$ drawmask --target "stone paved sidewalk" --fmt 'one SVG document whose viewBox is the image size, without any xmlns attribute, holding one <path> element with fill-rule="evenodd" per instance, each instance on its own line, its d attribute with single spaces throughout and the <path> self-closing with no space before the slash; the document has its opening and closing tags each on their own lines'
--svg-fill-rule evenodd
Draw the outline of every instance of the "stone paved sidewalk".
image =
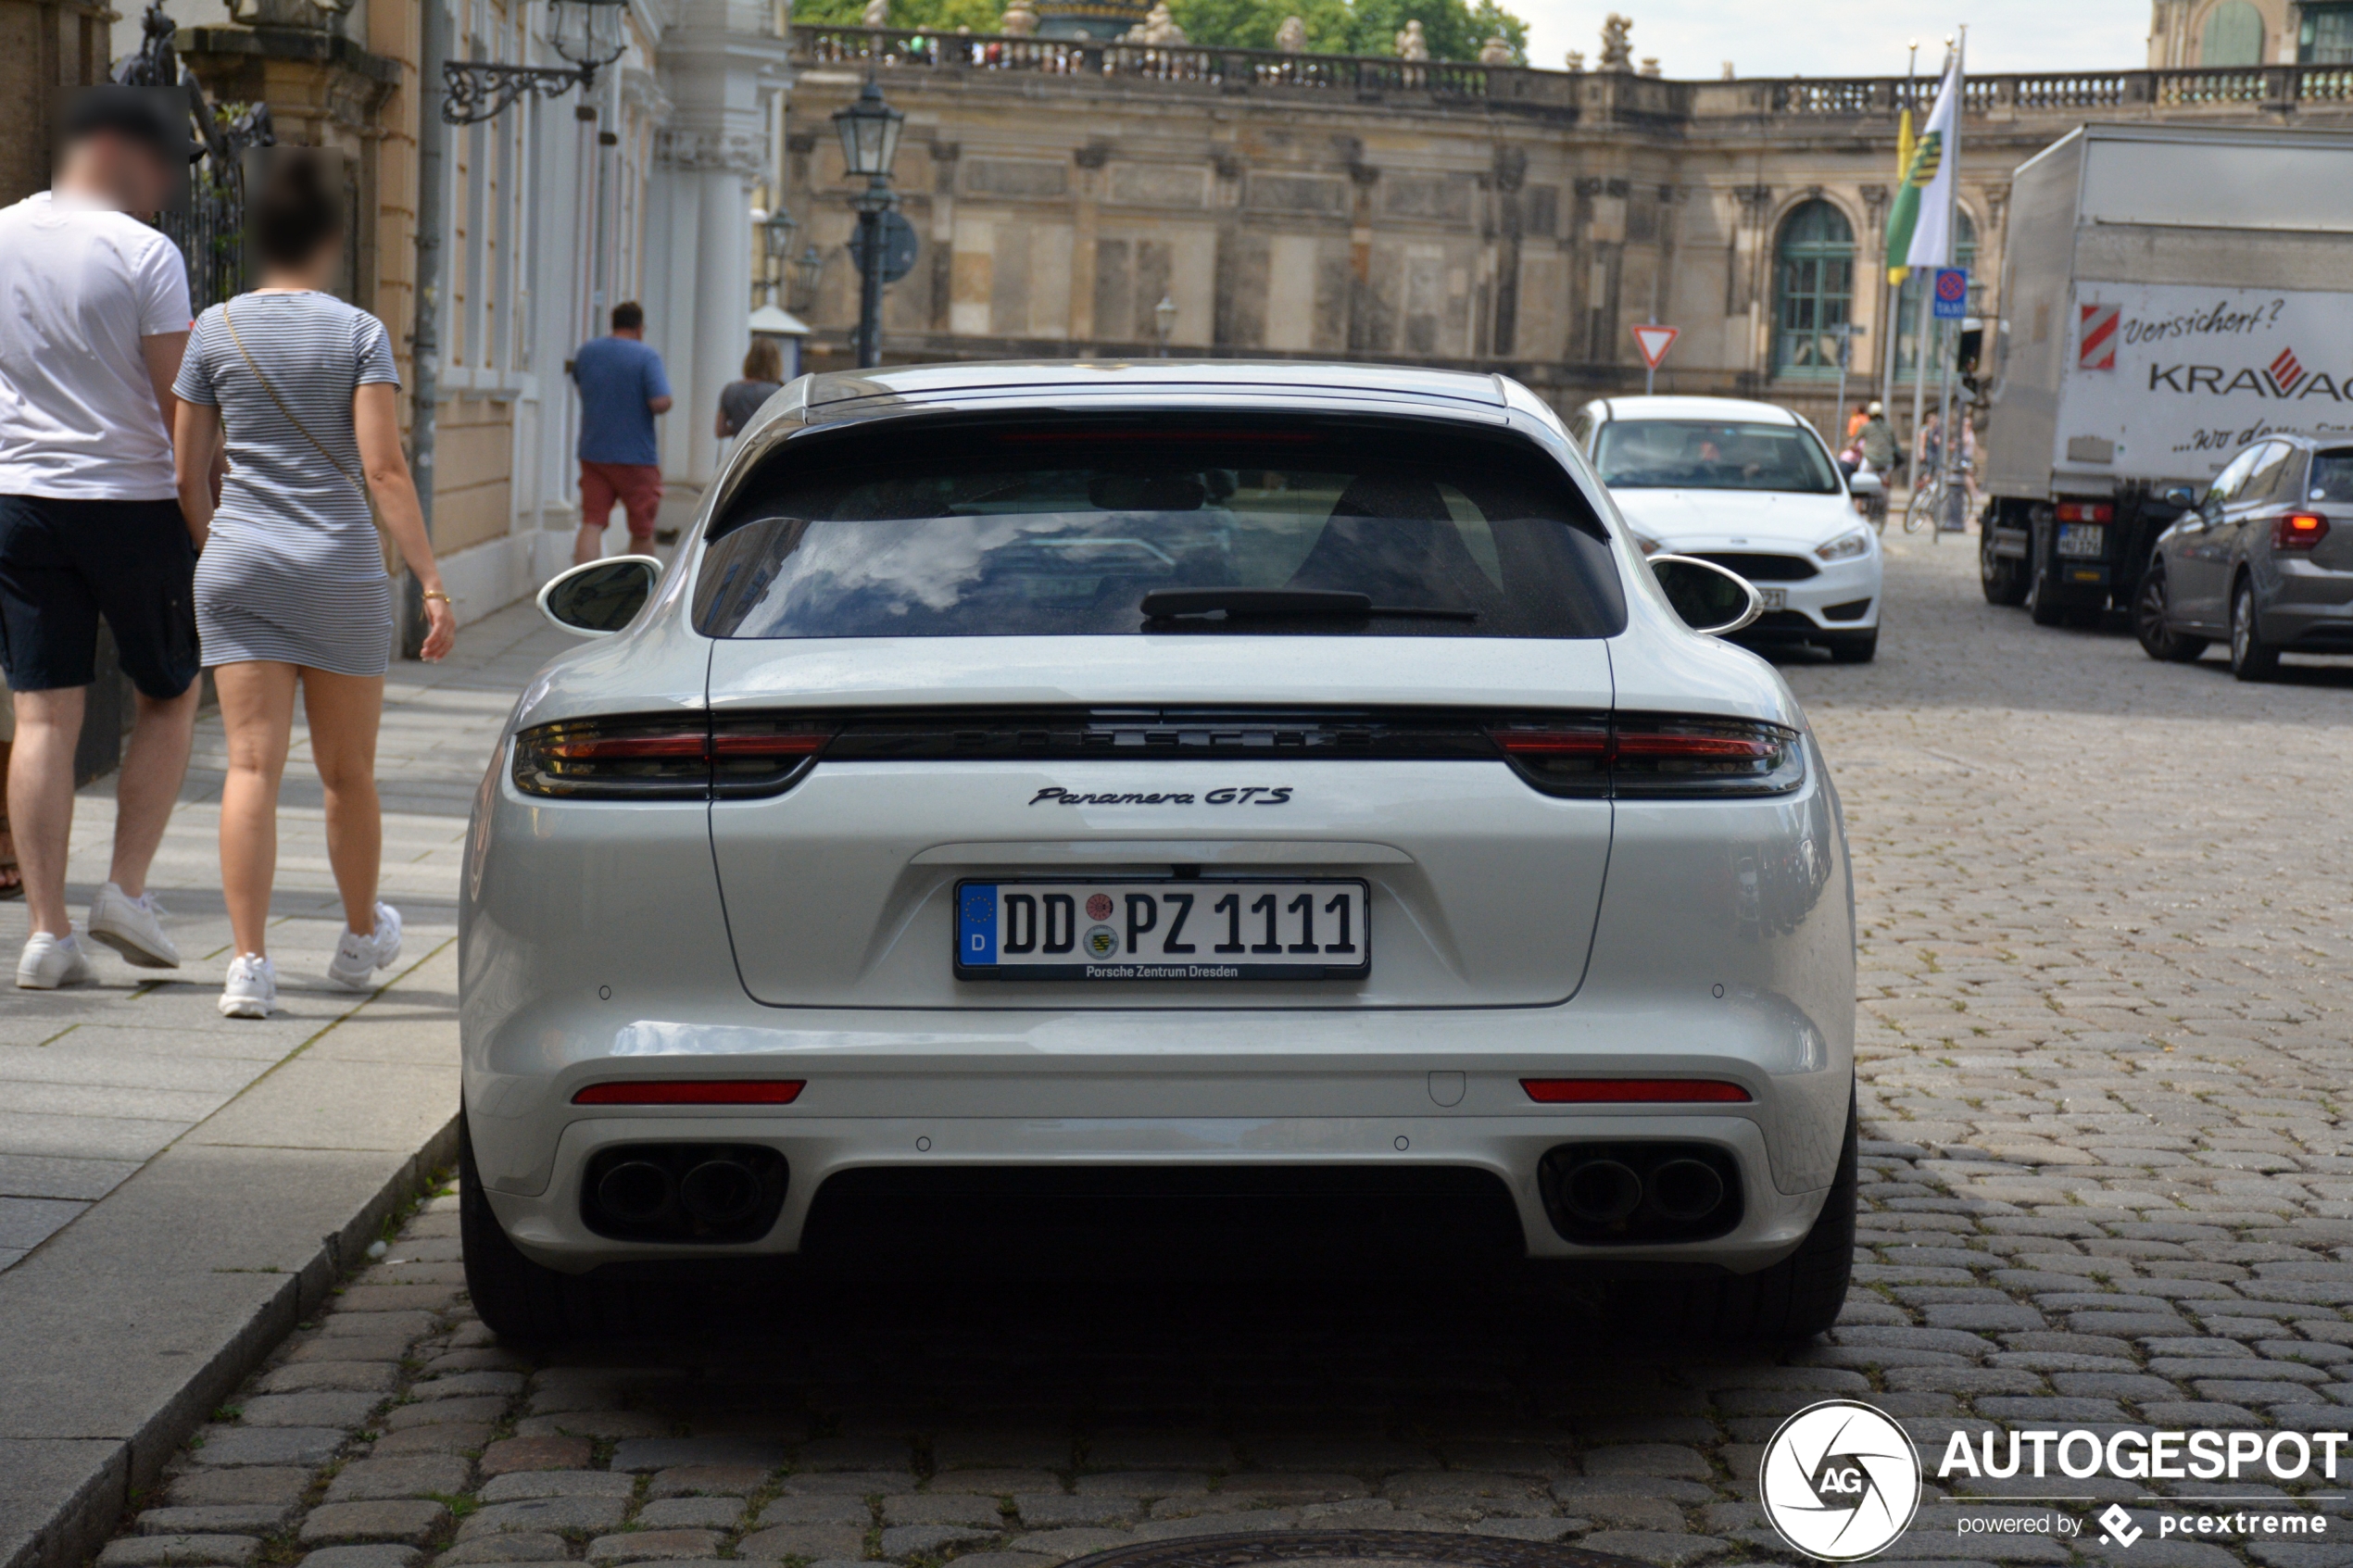
<svg viewBox="0 0 2353 1568">
<path fill-rule="evenodd" d="M 321 795 L 299 721 L 284 787 L 271 942 L 285 1010 L 267 1022 L 221 1020 L 214 1005 L 230 950 L 228 923 L 219 890 L 218 809 L 225 750 L 218 710 L 200 721 L 189 777 L 150 882 L 166 906 L 184 965 L 177 971 L 134 970 L 104 947 L 94 947 L 101 983 L 49 993 L 15 990 L 0 973 L 0 1264 L 5 1271 L 141 1167 L 366 999 L 328 984 L 323 972 L 343 923 L 325 855 Z M 568 642 L 526 604 L 467 626 L 452 657 L 437 667 L 396 662 L 390 675 L 377 770 L 385 815 L 384 897 L 402 909 L 408 925 L 401 971 L 412 972 L 454 938 L 456 876 L 468 817 L 490 744 L 525 679 Z M 107 869 L 113 809 L 110 778 L 80 793 L 69 888 L 78 922 Z M 28 930 L 25 904 L 0 903 L 0 954 L 10 967 Z"/>
<path fill-rule="evenodd" d="M 532 1351 L 494 1345 L 464 1302 L 452 1199 L 437 1198 L 179 1454 L 100 1558 L 100 1568 L 194 1564 L 398 1568 L 537 1562 L 865 1563 L 1041 1568 L 1129 1541 L 1224 1531 L 1372 1525 L 1564 1541 L 1666 1565 L 1791 1562 L 1755 1505 L 1760 1445 L 1789 1412 L 1833 1394 L 1871 1399 L 1937 1453 L 1948 1433 L 2010 1424 L 2227 1426 L 2274 1432 L 2353 1426 L 2353 1160 L 2346 1127 L 2348 809 L 2342 783 L 2353 728 L 2353 666 L 2298 666 L 2277 686 L 2240 686 L 2216 666 L 2156 666 L 2127 639 L 2044 631 L 1977 599 L 1972 543 L 1898 538 L 1881 663 L 1790 669 L 1832 757 L 1849 816 L 1863 915 L 1864 1213 L 1855 1289 L 1836 1331 L 1780 1355 L 1629 1340 L 1561 1302 L 1443 1281 L 1371 1290 L 1155 1289 L 965 1275 L 741 1293 L 682 1310 L 673 1336 Z M 2332 1534 L 2291 1541 L 1957 1534 L 1962 1517 L 2047 1515 L 2032 1481 L 1938 1488 L 1891 1555 L 1910 1563 L 2103 1563 L 2118 1568 L 2347 1568 L 2347 1488 L 2307 1478 L 2284 1486 L 2066 1482 L 2065 1492 L 2133 1508 L 2142 1527 L 2224 1493 L 2329 1521 Z"/>
</svg>

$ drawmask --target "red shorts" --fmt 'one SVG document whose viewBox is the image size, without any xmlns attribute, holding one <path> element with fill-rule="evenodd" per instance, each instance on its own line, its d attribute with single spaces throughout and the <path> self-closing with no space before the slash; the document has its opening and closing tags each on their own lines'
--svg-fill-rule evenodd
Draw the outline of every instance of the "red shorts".
<svg viewBox="0 0 2353 1568">
<path fill-rule="evenodd" d="M 617 499 L 624 508 L 628 533 L 633 540 L 650 540 L 656 530 L 656 520 L 662 495 L 662 484 L 658 465 L 607 463 L 580 460 L 581 519 L 583 526 L 603 530 Z"/>
</svg>

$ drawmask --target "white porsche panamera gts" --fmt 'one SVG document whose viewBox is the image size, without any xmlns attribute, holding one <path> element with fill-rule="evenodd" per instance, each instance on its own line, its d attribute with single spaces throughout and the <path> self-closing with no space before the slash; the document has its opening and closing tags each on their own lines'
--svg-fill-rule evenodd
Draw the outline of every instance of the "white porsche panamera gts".
<svg viewBox="0 0 2353 1568">
<path fill-rule="evenodd" d="M 575 568 L 542 595 L 551 617 L 597 639 L 547 668 L 522 695 L 478 796 L 462 895 L 463 1235 L 472 1301 L 496 1331 L 531 1337 L 594 1325 L 620 1287 L 649 1272 L 951 1246 L 1150 1254 L 1173 1235 L 1339 1259 L 1420 1237 L 1605 1277 L 1654 1323 L 1722 1335 L 1806 1335 L 1837 1316 L 1848 1276 L 1856 1194 L 1853 905 L 1840 806 L 1805 716 L 1769 665 L 1687 624 L 1756 613 L 1747 584 L 1688 560 L 1651 570 L 1556 416 L 1507 379 L 1367 367 L 1164 362 L 939 366 L 799 379 L 770 401 L 711 489 L 673 570 L 626 558 Z"/>
</svg>

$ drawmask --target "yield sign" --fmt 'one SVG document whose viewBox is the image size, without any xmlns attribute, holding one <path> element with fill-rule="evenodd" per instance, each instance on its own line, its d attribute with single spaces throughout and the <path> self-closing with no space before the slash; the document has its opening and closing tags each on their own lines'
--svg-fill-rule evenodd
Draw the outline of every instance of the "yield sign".
<svg viewBox="0 0 2353 1568">
<path fill-rule="evenodd" d="M 1630 328 L 1647 369 L 1655 370 L 1679 335 L 1679 328 L 1658 324 L 1639 324 Z"/>
</svg>

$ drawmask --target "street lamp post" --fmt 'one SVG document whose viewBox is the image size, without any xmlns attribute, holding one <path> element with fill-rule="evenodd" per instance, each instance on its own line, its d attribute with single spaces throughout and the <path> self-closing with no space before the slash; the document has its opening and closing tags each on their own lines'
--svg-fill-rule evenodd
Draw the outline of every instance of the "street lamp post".
<svg viewBox="0 0 2353 1568">
<path fill-rule="evenodd" d="M 841 143 L 848 174 L 867 179 L 867 188 L 852 196 L 851 205 L 858 215 L 861 282 L 860 319 L 856 342 L 856 364 L 861 370 L 880 365 L 880 309 L 883 285 L 884 215 L 898 204 L 887 185 L 904 120 L 903 114 L 885 103 L 875 78 L 870 74 L 857 100 L 831 116 Z"/>
<path fill-rule="evenodd" d="M 1172 297 L 1164 294 L 1163 299 L 1154 307 L 1153 313 L 1158 343 L 1159 357 L 1166 358 L 1177 310 Z"/>
<path fill-rule="evenodd" d="M 761 238 L 767 278 L 764 287 L 770 303 L 776 303 L 784 286 L 786 270 L 791 262 L 791 241 L 798 223 L 787 210 L 780 207 L 773 212 L 761 216 L 755 208 L 755 226 Z"/>
<path fill-rule="evenodd" d="M 821 282 L 825 264 L 824 256 L 812 242 L 790 266 L 799 285 L 798 303 L 789 307 L 796 310 L 812 308 Z"/>
</svg>

